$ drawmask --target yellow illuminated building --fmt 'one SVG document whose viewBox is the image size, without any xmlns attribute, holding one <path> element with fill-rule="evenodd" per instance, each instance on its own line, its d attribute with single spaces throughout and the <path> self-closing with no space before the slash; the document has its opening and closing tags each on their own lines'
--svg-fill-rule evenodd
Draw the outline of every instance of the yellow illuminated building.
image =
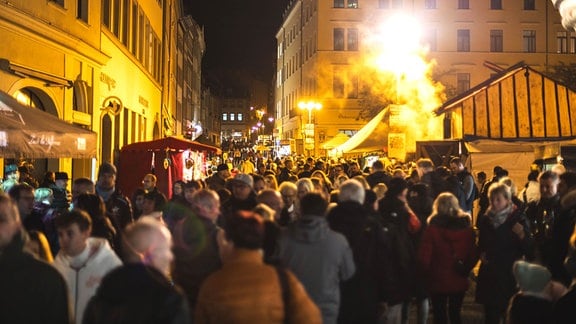
<svg viewBox="0 0 576 324">
<path fill-rule="evenodd" d="M 98 134 L 97 155 L 95 159 L 42 159 L 33 161 L 36 169 L 35 176 L 41 177 L 46 170 L 68 172 L 72 179 L 83 176 L 95 178 L 98 165 L 104 161 L 116 162 L 119 150 L 126 144 L 180 134 L 182 129 L 182 119 L 176 119 L 176 47 L 177 23 L 182 13 L 181 0 L 12 0 L 0 2 L 0 38 L 4 44 L 0 48 L 0 89 L 56 116 L 66 122 L 81 126 Z M 189 116 L 180 111 L 179 117 Z M 198 104 L 200 94 L 198 86 Z"/>
<path fill-rule="evenodd" d="M 410 16 L 418 26 L 384 27 L 397 38 L 382 45 L 393 48 L 410 37 L 412 27 L 420 27 L 420 45 L 435 91 L 434 100 L 450 98 L 485 80 L 498 71 L 523 61 L 539 71 L 546 71 L 562 62 L 568 64 L 576 62 L 576 33 L 563 30 L 559 14 L 550 1 L 521 0 L 515 1 L 492 0 L 488 1 L 456 0 L 445 1 L 435 0 L 293 0 L 284 13 L 283 22 L 277 33 L 277 66 L 275 90 L 276 127 L 282 139 L 300 141 L 306 137 L 305 126 L 309 123 L 307 113 L 298 108 L 298 102 L 312 100 L 322 103 L 322 109 L 314 112 L 314 155 L 325 155 L 321 145 L 339 133 L 353 134 L 369 121 L 360 117 L 363 105 L 363 89 L 373 90 L 376 86 L 371 75 L 365 68 L 366 57 L 374 50 L 372 42 L 378 27 L 398 15 Z M 394 75 L 392 71 L 392 80 L 380 94 L 394 104 L 401 90 L 396 89 L 394 77 L 401 80 L 409 79 L 404 72 Z M 401 57 L 383 60 L 380 65 L 390 65 L 391 71 L 403 63 Z M 293 145 L 297 154 L 305 154 L 304 145 Z"/>
</svg>

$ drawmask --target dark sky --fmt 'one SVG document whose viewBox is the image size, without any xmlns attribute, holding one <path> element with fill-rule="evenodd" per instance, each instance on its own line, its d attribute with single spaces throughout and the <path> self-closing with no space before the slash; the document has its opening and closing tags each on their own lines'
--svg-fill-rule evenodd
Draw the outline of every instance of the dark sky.
<svg viewBox="0 0 576 324">
<path fill-rule="evenodd" d="M 287 4 L 288 0 L 183 0 L 187 13 L 191 14 L 198 23 L 204 27 L 206 43 L 206 52 L 204 58 L 204 67 L 210 71 L 236 69 L 243 69 L 253 73 L 260 79 L 264 81 L 271 80 L 274 72 L 274 64 L 276 49 L 275 35 L 281 23 L 281 18 Z"/>
</svg>

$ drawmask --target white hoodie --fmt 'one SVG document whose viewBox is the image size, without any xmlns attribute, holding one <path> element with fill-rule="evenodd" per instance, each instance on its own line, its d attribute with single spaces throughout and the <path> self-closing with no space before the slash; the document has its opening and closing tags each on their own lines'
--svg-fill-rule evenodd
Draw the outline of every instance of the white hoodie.
<svg viewBox="0 0 576 324">
<path fill-rule="evenodd" d="M 75 319 L 75 323 L 82 323 L 82 319 L 85 308 L 88 302 L 95 293 L 100 284 L 103 277 L 113 269 L 121 265 L 121 261 L 111 248 L 106 239 L 90 237 L 83 252 L 74 257 L 69 257 L 60 251 L 57 255 L 53 264 L 57 270 L 61 273 L 67 282 L 71 305 L 72 312 Z"/>
</svg>

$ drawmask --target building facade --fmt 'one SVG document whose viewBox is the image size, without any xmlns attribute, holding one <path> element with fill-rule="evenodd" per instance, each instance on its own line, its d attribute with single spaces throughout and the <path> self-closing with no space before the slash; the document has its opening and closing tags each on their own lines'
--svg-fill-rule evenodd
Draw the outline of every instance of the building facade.
<svg viewBox="0 0 576 324">
<path fill-rule="evenodd" d="M 184 134 L 183 121 L 194 120 L 200 106 L 200 62 L 205 49 L 202 30 L 196 25 L 186 31 L 195 41 L 182 47 L 181 55 L 177 57 L 177 32 L 185 21 L 180 19 L 183 13 L 181 0 L 17 0 L 0 3 L 0 37 L 6 45 L 0 48 L 0 89 L 17 98 L 24 103 L 46 111 L 69 123 L 81 126 L 98 134 L 98 152 L 95 159 L 42 159 L 33 161 L 36 169 L 35 176 L 41 177 L 45 171 L 67 171 L 72 178 L 84 176 L 94 178 L 99 164 L 106 161 L 115 163 L 121 148 L 127 144 L 161 138 L 165 136 Z M 0 155 L 0 164 L 5 163 Z"/>
<path fill-rule="evenodd" d="M 366 120 L 359 118 L 363 107 L 362 88 L 371 86 L 365 77 L 355 69 L 355 64 L 365 56 L 369 28 L 395 15 L 402 14 L 415 18 L 420 25 L 422 46 L 428 49 L 427 57 L 430 62 L 435 61 L 433 79 L 443 85 L 444 98 L 452 97 L 487 79 L 496 72 L 523 61 L 538 70 L 545 71 L 562 62 L 569 64 L 576 62 L 576 33 L 563 30 L 560 16 L 550 1 L 521 0 L 517 1 L 487 0 L 478 1 L 462 0 L 441 1 L 437 0 L 294 0 L 286 10 L 282 25 L 277 34 L 277 68 L 275 90 L 276 127 L 282 140 L 310 138 L 314 140 L 310 152 L 315 155 L 323 155 L 321 144 L 340 133 L 353 134 L 365 124 Z M 313 101 L 321 104 L 322 108 L 311 113 L 298 107 L 302 101 Z M 400 37 L 409 35 L 407 30 L 400 29 L 395 31 Z M 307 153 L 296 146 L 296 153 Z M 313 124 L 314 129 L 307 129 L 307 124 Z"/>
</svg>

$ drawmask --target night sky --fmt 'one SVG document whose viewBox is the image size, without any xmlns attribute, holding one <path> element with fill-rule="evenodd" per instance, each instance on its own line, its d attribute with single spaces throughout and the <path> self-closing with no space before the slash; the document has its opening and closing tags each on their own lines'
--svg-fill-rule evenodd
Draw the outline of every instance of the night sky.
<svg viewBox="0 0 576 324">
<path fill-rule="evenodd" d="M 289 0 L 183 0 L 187 13 L 192 15 L 197 22 L 204 28 L 206 43 L 206 51 L 203 62 L 207 71 L 245 70 L 264 81 L 270 81 L 274 73 L 274 64 L 276 49 L 275 35 L 281 23 L 282 14 Z"/>
</svg>

